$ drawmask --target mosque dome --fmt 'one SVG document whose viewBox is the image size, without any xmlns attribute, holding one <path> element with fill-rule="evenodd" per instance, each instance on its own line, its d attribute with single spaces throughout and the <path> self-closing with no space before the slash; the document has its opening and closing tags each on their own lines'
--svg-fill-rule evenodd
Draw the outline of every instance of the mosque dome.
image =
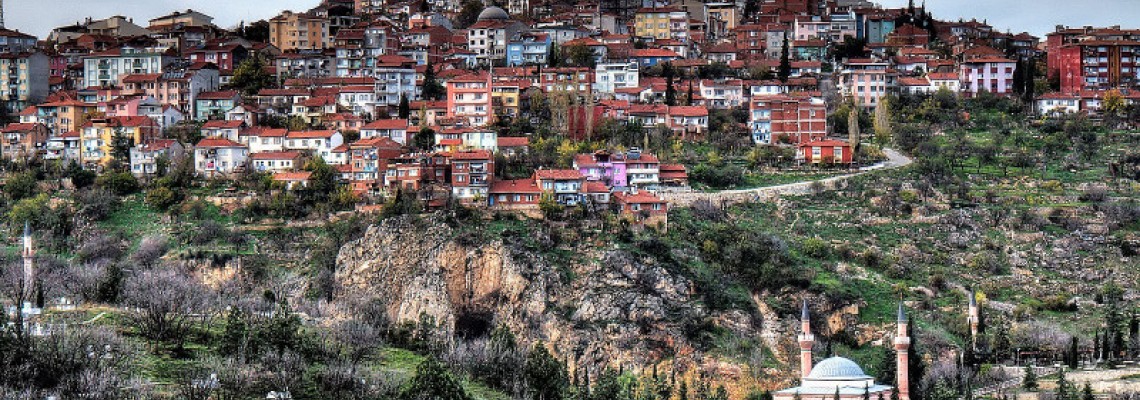
<svg viewBox="0 0 1140 400">
<path fill-rule="evenodd" d="M 859 380 L 869 378 L 858 364 L 849 359 L 841 357 L 831 357 L 820 362 L 812 368 L 807 380 Z"/>
<path fill-rule="evenodd" d="M 511 19 L 509 15 L 506 11 L 501 8 L 495 6 L 491 6 L 484 9 L 479 15 L 477 21 L 492 20 L 504 20 Z"/>
</svg>

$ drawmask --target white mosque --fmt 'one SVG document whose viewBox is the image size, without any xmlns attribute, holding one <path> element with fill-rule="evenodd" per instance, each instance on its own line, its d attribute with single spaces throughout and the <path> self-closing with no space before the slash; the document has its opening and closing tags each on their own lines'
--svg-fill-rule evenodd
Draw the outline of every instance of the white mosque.
<svg viewBox="0 0 1140 400">
<path fill-rule="evenodd" d="M 808 307 L 805 300 L 801 314 L 801 333 L 798 338 L 800 349 L 802 382 L 800 386 L 781 390 L 773 394 L 774 400 L 791 400 L 797 398 L 804 400 L 833 400 L 838 392 L 840 399 L 861 399 L 865 396 L 876 400 L 881 393 L 884 398 L 889 398 L 896 389 L 900 400 L 909 400 L 908 367 L 908 352 L 910 340 L 907 334 L 907 320 L 903 304 L 899 304 L 897 317 L 898 328 L 894 343 L 896 354 L 898 388 L 874 382 L 874 378 L 865 374 L 862 368 L 850 359 L 839 357 L 827 358 L 813 367 L 812 362 L 812 348 L 815 336 L 811 333 Z"/>
</svg>

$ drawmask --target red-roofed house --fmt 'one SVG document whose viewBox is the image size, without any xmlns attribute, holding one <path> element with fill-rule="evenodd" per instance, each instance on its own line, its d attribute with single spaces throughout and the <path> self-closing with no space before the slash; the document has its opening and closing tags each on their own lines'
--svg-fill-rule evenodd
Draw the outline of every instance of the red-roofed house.
<svg viewBox="0 0 1140 400">
<path fill-rule="evenodd" d="M 274 172 L 293 171 L 301 166 L 303 154 L 297 151 L 280 151 L 278 152 L 268 152 L 254 153 L 250 154 L 249 159 L 252 160 L 252 167 L 259 172 Z"/>
<path fill-rule="evenodd" d="M 641 190 L 635 190 L 628 192 L 615 192 L 613 195 L 613 206 L 620 214 L 634 218 L 637 221 L 645 223 L 661 223 L 667 221 L 668 205 L 665 200 L 650 192 Z"/>
<path fill-rule="evenodd" d="M 195 145 L 195 169 L 197 173 L 208 178 L 221 176 L 225 177 L 244 170 L 248 160 L 248 149 L 244 145 L 225 138 L 205 138 Z"/>
<path fill-rule="evenodd" d="M 584 175 L 579 171 L 574 169 L 542 169 L 535 171 L 534 176 L 539 185 L 544 192 L 550 192 L 553 196 L 556 202 L 563 205 L 575 206 L 585 201 L 586 188 L 585 187 L 586 180 Z"/>
<path fill-rule="evenodd" d="M 451 160 L 451 183 L 453 196 L 463 203 L 472 203 L 479 199 L 485 199 L 489 194 L 490 184 L 494 177 L 494 158 L 492 152 L 487 150 L 472 150 L 474 151 L 458 152 L 453 154 Z"/>
<path fill-rule="evenodd" d="M 489 192 L 488 201 L 489 206 L 493 209 L 502 210 L 537 210 L 540 199 L 543 191 L 536 180 L 532 177 L 527 179 L 507 180 L 497 180 L 493 183 Z"/>
<path fill-rule="evenodd" d="M 660 164 L 660 182 L 662 186 L 673 187 L 686 187 L 689 185 L 686 167 L 682 164 Z"/>
<path fill-rule="evenodd" d="M 823 164 L 851 164 L 853 157 L 852 148 L 847 142 L 838 140 L 820 140 L 799 144 L 796 156 L 796 160 L 802 163 Z"/>
<path fill-rule="evenodd" d="M 211 120 L 205 122 L 202 126 L 201 131 L 202 137 L 223 137 L 238 142 L 239 132 L 246 127 L 245 122 L 240 120 Z"/>
<path fill-rule="evenodd" d="M 524 154 L 528 151 L 529 145 L 529 137 L 501 137 L 497 137 L 497 151 L 509 157 Z"/>
<path fill-rule="evenodd" d="M 116 117 L 92 120 L 83 125 L 82 132 L 82 161 L 90 167 L 97 165 L 104 165 L 112 160 L 112 148 L 116 135 L 121 134 L 130 140 L 131 145 L 149 142 L 158 136 L 159 132 L 158 125 L 154 120 L 144 116 L 134 117 Z"/>
<path fill-rule="evenodd" d="M 399 157 L 403 146 L 387 137 L 373 137 L 359 140 L 348 145 L 349 149 L 348 162 L 350 174 L 349 180 L 353 183 L 353 187 L 361 194 L 377 195 L 382 187 L 389 160 Z"/>
<path fill-rule="evenodd" d="M 47 126 L 38 122 L 36 123 L 15 123 L 5 126 L 2 131 L 3 135 L 3 140 L 0 144 L 0 153 L 5 158 L 11 160 L 20 160 L 33 157 L 46 145 L 49 133 Z"/>
<path fill-rule="evenodd" d="M 373 121 L 367 124 L 360 130 L 360 137 L 363 139 L 378 137 L 382 137 L 389 138 L 401 145 L 406 145 L 410 142 L 409 127 L 409 123 L 407 119 L 385 119 Z"/>
<path fill-rule="evenodd" d="M 184 147 L 178 141 L 170 139 L 157 139 L 148 143 L 136 145 L 130 149 L 130 165 L 131 173 L 137 177 L 152 176 L 158 173 L 158 161 L 160 157 L 165 157 L 168 167 L 177 163 L 179 159 L 184 156 Z"/>
<path fill-rule="evenodd" d="M 302 171 L 298 172 L 277 172 L 272 175 L 272 180 L 281 184 L 287 190 L 295 190 L 299 188 L 306 188 L 309 184 L 312 172 L 306 171 Z"/>
<path fill-rule="evenodd" d="M 668 108 L 668 125 L 673 131 L 675 135 L 680 136 L 682 140 L 690 140 L 703 138 L 709 127 L 709 117 L 708 108 L 701 106 L 673 106 Z"/>
<path fill-rule="evenodd" d="M 286 134 L 284 148 L 291 150 L 298 150 L 307 151 L 322 158 L 331 164 L 332 150 L 343 144 L 343 136 L 339 131 L 331 130 L 314 130 L 310 131 L 293 131 Z"/>
</svg>

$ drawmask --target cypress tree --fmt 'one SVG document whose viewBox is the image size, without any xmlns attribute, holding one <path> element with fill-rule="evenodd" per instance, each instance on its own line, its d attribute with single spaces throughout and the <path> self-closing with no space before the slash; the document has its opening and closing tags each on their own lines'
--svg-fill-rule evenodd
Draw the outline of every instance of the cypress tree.
<svg viewBox="0 0 1140 400">
<path fill-rule="evenodd" d="M 1081 400 L 1095 400 L 1095 396 L 1093 394 L 1090 383 L 1086 381 L 1083 388 Z"/>
<path fill-rule="evenodd" d="M 1078 340 L 1077 336 L 1072 336 L 1070 343 L 1069 350 L 1066 356 L 1066 360 L 1069 368 L 1074 369 L 1078 368 L 1079 359 Z"/>
<path fill-rule="evenodd" d="M 399 103 L 398 108 L 398 114 L 400 119 L 408 119 L 410 115 L 410 106 L 408 98 L 405 94 L 401 94 Z"/>
<path fill-rule="evenodd" d="M 783 44 L 781 52 L 781 57 L 778 72 L 778 77 L 781 82 L 787 82 L 791 74 L 790 53 L 788 36 L 787 31 L 784 32 Z"/>
<path fill-rule="evenodd" d="M 662 73 L 666 79 L 666 84 L 667 84 L 665 96 L 665 105 L 672 106 L 676 105 L 676 98 L 677 94 L 674 82 L 674 70 L 670 62 L 663 63 Z"/>
</svg>

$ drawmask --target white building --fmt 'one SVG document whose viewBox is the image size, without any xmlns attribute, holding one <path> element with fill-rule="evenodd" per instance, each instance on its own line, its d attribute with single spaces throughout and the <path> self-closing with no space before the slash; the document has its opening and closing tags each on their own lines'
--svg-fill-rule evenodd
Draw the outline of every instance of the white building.
<svg viewBox="0 0 1140 400">
<path fill-rule="evenodd" d="M 331 157 L 332 150 L 343 144 L 343 137 L 340 132 L 333 130 L 320 130 L 318 131 L 299 131 L 289 132 L 285 138 L 285 149 L 290 150 L 297 150 L 308 151 L 327 160 Z"/>
<path fill-rule="evenodd" d="M 962 62 L 959 71 L 959 79 L 962 85 L 961 92 L 968 97 L 972 97 L 984 91 L 998 95 L 1008 95 L 1012 93 L 1013 74 L 1017 61 L 1001 58 L 981 58 Z"/>
<path fill-rule="evenodd" d="M 167 48 L 136 48 L 128 46 L 89 55 L 84 60 L 84 87 L 102 87 L 112 85 L 122 85 L 121 78 L 127 75 L 138 74 L 161 74 L 176 58 L 167 54 Z"/>
<path fill-rule="evenodd" d="M 228 176 L 244 170 L 248 157 L 248 150 L 244 145 L 225 138 L 207 138 L 200 141 L 195 147 L 195 168 L 197 173 L 208 178 L 218 176 Z"/>
<path fill-rule="evenodd" d="M 639 87 L 639 68 L 637 63 L 605 63 L 596 65 L 595 76 L 594 90 L 599 93 L 613 94 L 616 89 L 635 87 Z"/>
</svg>

